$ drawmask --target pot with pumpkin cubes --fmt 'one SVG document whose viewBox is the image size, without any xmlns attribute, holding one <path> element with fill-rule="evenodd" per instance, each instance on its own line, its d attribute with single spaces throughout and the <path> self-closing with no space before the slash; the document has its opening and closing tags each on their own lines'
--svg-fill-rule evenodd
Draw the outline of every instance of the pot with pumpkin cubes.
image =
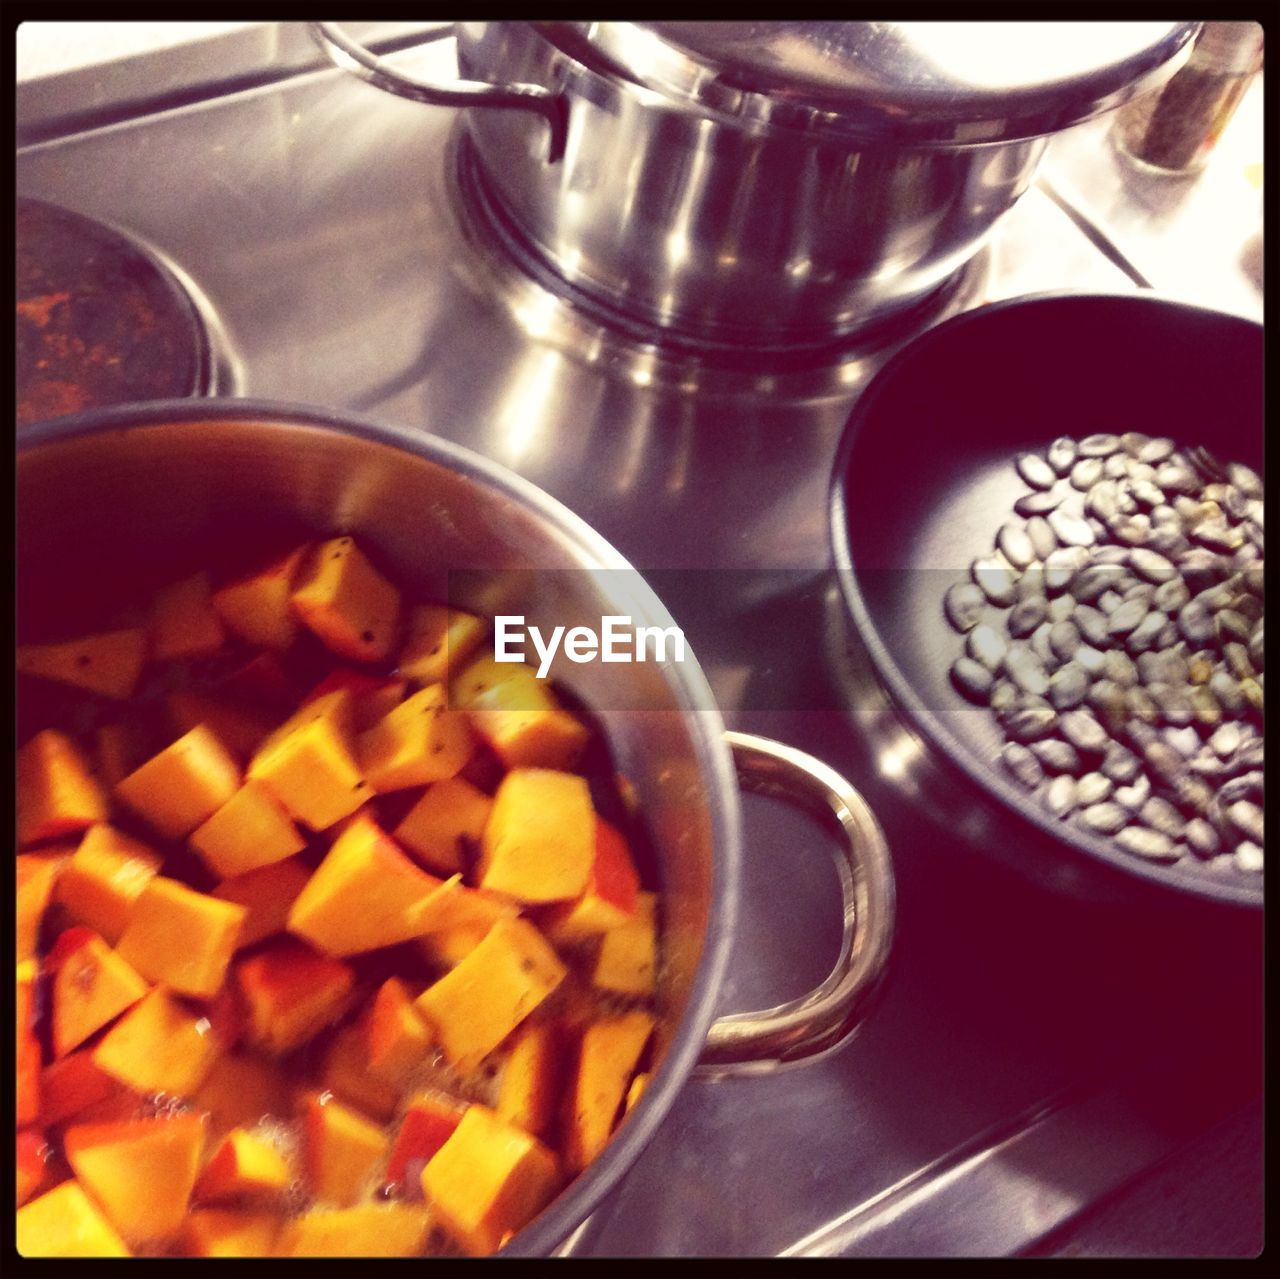
<svg viewBox="0 0 1280 1279">
<path fill-rule="evenodd" d="M 820 762 L 769 740 L 725 733 L 696 660 L 535 667 L 496 658 L 491 619 L 516 614 L 547 632 L 625 614 L 639 627 L 673 625 L 640 576 L 585 524 L 528 483 L 442 440 L 304 409 L 231 401 L 137 406 L 37 425 L 18 441 L 17 1070 L 17 1245 L 25 1256 L 364 1256 L 541 1254 L 561 1247 L 641 1151 L 689 1075 L 800 1062 L 841 1045 L 870 1009 L 893 935 L 893 879 L 881 830 L 855 790 Z M 832 975 L 810 995 L 769 1011 L 712 1019 L 734 926 L 739 880 L 739 783 L 822 813 L 840 840 L 846 930 Z"/>
</svg>

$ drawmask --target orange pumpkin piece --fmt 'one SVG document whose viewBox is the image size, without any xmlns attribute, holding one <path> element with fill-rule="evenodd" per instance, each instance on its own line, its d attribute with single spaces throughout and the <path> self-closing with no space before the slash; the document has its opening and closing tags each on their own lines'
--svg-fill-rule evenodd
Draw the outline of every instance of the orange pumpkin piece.
<svg viewBox="0 0 1280 1279">
<path fill-rule="evenodd" d="M 489 1108 L 476 1104 L 468 1108 L 457 1128 L 422 1171 L 423 1192 L 445 1230 L 456 1243 L 474 1257 L 494 1252 L 509 1235 L 521 1229 L 549 1202 L 560 1182 L 555 1155 L 531 1134 L 504 1121 Z"/>
<path fill-rule="evenodd" d="M 399 672 L 419 686 L 450 680 L 452 674 L 457 674 L 484 637 L 488 626 L 479 616 L 442 605 L 419 605 L 410 610 L 407 629 L 408 633 L 398 664 Z"/>
<path fill-rule="evenodd" d="M 212 896 L 243 905 L 248 913 L 242 923 L 237 943 L 237 950 L 246 948 L 271 935 L 285 930 L 290 910 L 311 876 L 311 871 L 299 858 L 291 857 L 226 879 L 214 889 Z"/>
<path fill-rule="evenodd" d="M 555 1023 L 544 1022 L 520 1027 L 502 1071 L 495 1110 L 500 1118 L 538 1137 L 546 1135 L 553 1120 L 558 1089 L 559 1064 L 562 1053 L 561 1036 Z"/>
<path fill-rule="evenodd" d="M 130 1252 L 111 1224 L 76 1181 L 69 1179 L 18 1209 L 16 1221 L 16 1243 L 19 1254 L 25 1257 L 128 1257 Z"/>
<path fill-rule="evenodd" d="M 175 732 L 184 733 L 201 724 L 207 726 L 230 752 L 242 758 L 249 758 L 261 743 L 276 727 L 277 719 L 260 708 L 239 705 L 231 701 L 180 688 L 169 694 L 165 703 Z"/>
<path fill-rule="evenodd" d="M 181 1246 L 185 1255 L 214 1258 L 268 1257 L 274 1255 L 275 1242 L 282 1224 L 282 1217 L 268 1212 L 233 1209 L 196 1209 L 188 1215 L 181 1231 Z"/>
<path fill-rule="evenodd" d="M 149 881 L 135 903 L 118 946 L 119 954 L 147 977 L 185 995 L 208 998 L 216 994 L 223 983 L 247 908 L 194 890 L 176 880 L 158 876 Z"/>
<path fill-rule="evenodd" d="M 351 667 L 342 666 L 336 668 L 321 680 L 301 701 L 303 706 L 338 689 L 346 689 L 352 694 L 353 724 L 357 733 L 367 730 L 377 723 L 401 701 L 407 688 L 407 681 L 401 678 L 375 676 Z"/>
<path fill-rule="evenodd" d="M 637 895 L 635 912 L 629 920 L 604 934 L 596 959 L 592 979 L 597 988 L 618 994 L 640 997 L 653 996 L 656 986 L 657 953 L 656 894 L 641 891 Z"/>
<path fill-rule="evenodd" d="M 222 622 L 239 637 L 253 644 L 279 651 L 289 648 L 296 636 L 298 625 L 290 601 L 294 580 L 310 547 L 303 545 L 275 558 L 264 566 L 226 583 L 212 594 L 212 604 Z"/>
<path fill-rule="evenodd" d="M 416 912 L 416 921 L 422 933 L 427 934 L 469 926 L 487 928 L 500 919 L 513 917 L 519 914 L 519 905 L 506 896 L 481 889 L 470 889 L 461 884 L 461 875 L 455 874 L 441 884 L 440 889 L 420 904 Z"/>
<path fill-rule="evenodd" d="M 104 1072 L 138 1094 L 164 1092 L 180 1097 L 192 1097 L 209 1074 L 222 1047 L 207 1019 L 193 1015 L 165 989 L 158 986 L 124 1015 L 92 1051 L 93 1062 Z"/>
<path fill-rule="evenodd" d="M 594 856 L 586 888 L 576 901 L 551 908 L 541 922 L 548 936 L 557 943 L 571 943 L 602 934 L 627 922 L 635 913 L 639 879 L 626 842 L 620 832 L 609 823 L 596 817 Z"/>
<path fill-rule="evenodd" d="M 434 1030 L 436 1038 L 450 1062 L 463 1073 L 472 1069 L 491 1051 L 559 985 L 568 971 L 539 930 L 523 918 L 500 919 L 473 951 L 421 995 L 414 1004 Z"/>
<path fill-rule="evenodd" d="M 54 729 L 45 729 L 34 736 L 16 754 L 16 779 L 17 834 L 20 848 L 78 833 L 107 818 L 108 803 L 106 794 L 91 774 L 84 756 L 66 735 Z"/>
<path fill-rule="evenodd" d="M 398 1106 L 401 1094 L 398 1088 L 371 1075 L 368 1070 L 367 1023 L 363 1021 L 355 1025 L 343 1027 L 334 1035 L 326 1056 L 322 1076 L 323 1087 L 344 1101 L 382 1122 L 390 1119 Z"/>
<path fill-rule="evenodd" d="M 34 1129 L 27 1129 L 16 1134 L 16 1203 L 19 1208 L 30 1199 L 42 1185 L 48 1174 L 47 1162 L 51 1152 L 42 1132 Z"/>
<path fill-rule="evenodd" d="M 37 676 L 117 699 L 125 699 L 132 696 L 146 659 L 147 637 L 145 630 L 138 628 L 125 628 L 86 636 L 60 643 L 19 645 L 15 654 L 18 673 Z"/>
<path fill-rule="evenodd" d="M 30 959 L 35 954 L 44 913 L 54 892 L 57 879 L 70 858 L 74 846 L 68 845 L 36 853 L 20 854 L 16 857 L 16 960 Z"/>
<path fill-rule="evenodd" d="M 76 1178 L 100 1205 L 122 1238 L 131 1245 L 171 1239 L 181 1228 L 198 1172 L 205 1136 L 203 1117 L 191 1113 L 171 1117 L 135 1120 L 121 1123 L 79 1125 L 67 1129 L 63 1138 L 64 1151 Z"/>
<path fill-rule="evenodd" d="M 426 1057 L 431 1047 L 432 1039 L 430 1031 L 414 1007 L 412 998 L 404 982 L 394 977 L 388 979 L 379 989 L 370 1011 L 367 1034 L 369 1054 L 369 1069 L 372 1074 L 393 1084 L 401 1084 Z"/>
<path fill-rule="evenodd" d="M 464 838 L 478 845 L 493 804 L 492 798 L 459 776 L 438 781 L 429 787 L 392 832 L 396 840 L 410 851 L 429 869 L 447 875 L 464 870 L 461 843 Z"/>
<path fill-rule="evenodd" d="M 17 1123 L 19 1127 L 34 1122 L 40 1117 L 42 1053 L 40 1042 L 34 1032 L 34 994 L 38 968 L 35 960 L 27 960 L 17 963 L 15 1012 L 16 1018 L 16 1099 Z"/>
<path fill-rule="evenodd" d="M 492 924 L 464 924 L 439 930 L 419 939 L 417 945 L 425 957 L 433 963 L 447 969 L 453 968 L 469 955 L 484 939 Z"/>
<path fill-rule="evenodd" d="M 634 1077 L 627 1091 L 624 1106 L 624 1114 L 629 1113 L 639 1101 L 648 1085 L 650 1078 L 649 1072 L 641 1072 Z"/>
<path fill-rule="evenodd" d="M 194 1196 L 198 1202 L 206 1203 L 247 1198 L 277 1197 L 290 1186 L 291 1174 L 287 1162 L 271 1144 L 241 1128 L 236 1128 L 223 1137 L 196 1182 Z"/>
<path fill-rule="evenodd" d="M 87 928 L 73 927 L 62 932 L 50 953 L 48 964 L 53 973 L 53 991 L 52 1042 L 55 1056 L 61 1058 L 148 993 L 148 983 L 120 953 L 111 950 L 102 938 Z"/>
<path fill-rule="evenodd" d="M 652 1014 L 637 1010 L 619 1016 L 602 1018 L 587 1026 L 582 1033 L 573 1080 L 567 1099 L 568 1109 L 564 1150 L 567 1164 L 576 1171 L 584 1168 L 601 1153 L 613 1131 L 615 1120 L 638 1062 L 655 1024 Z"/>
<path fill-rule="evenodd" d="M 283 1054 L 304 1043 L 343 1011 L 354 984 L 354 973 L 347 964 L 317 952 L 296 940 L 284 939 L 235 964 L 235 977 L 248 1011 L 250 1039 L 260 1047 L 274 1054 Z"/>
<path fill-rule="evenodd" d="M 331 955 L 349 955 L 396 944 L 425 932 L 417 923 L 417 910 L 442 884 L 413 865 L 371 818 L 359 817 L 337 839 L 291 909 L 288 929 Z"/>
<path fill-rule="evenodd" d="M 419 786 L 454 776 L 465 764 L 472 750 L 472 739 L 465 715 L 445 708 L 445 692 L 442 685 L 435 684 L 421 690 L 396 706 L 375 725 L 357 738 L 357 751 L 363 774 L 378 792 L 387 792 Z"/>
<path fill-rule="evenodd" d="M 344 1208 L 355 1203 L 370 1180 L 375 1168 L 386 1155 L 388 1141 L 382 1130 L 355 1111 L 325 1093 L 307 1098 L 304 1111 L 305 1163 L 312 1191 L 317 1200 Z"/>
<path fill-rule="evenodd" d="M 285 1113 L 288 1101 L 288 1083 L 275 1066 L 254 1056 L 227 1053 L 218 1058 L 207 1077 L 192 1098 L 193 1107 L 207 1114 L 210 1138 L 217 1141 L 235 1128 L 251 1127 L 266 1116 Z"/>
<path fill-rule="evenodd" d="M 485 828 L 475 874 L 478 885 L 530 903 L 549 902 L 579 897 L 587 886 L 595 856 L 595 818 L 587 781 L 576 775 L 544 769 L 523 768 L 510 771 L 497 789 L 490 818 Z"/>
<path fill-rule="evenodd" d="M 55 1125 L 108 1101 L 126 1096 L 126 1092 L 116 1080 L 101 1070 L 94 1062 L 90 1051 L 80 1049 L 52 1062 L 43 1071 L 41 1077 L 41 1119 L 47 1125 Z M 127 1093 L 128 1100 L 136 1107 L 139 1098 Z"/>
<path fill-rule="evenodd" d="M 315 1209 L 287 1221 L 278 1236 L 276 1255 L 282 1257 L 414 1257 L 422 1253 L 431 1225 L 430 1212 L 423 1206 L 406 1204 L 364 1204 L 344 1209 Z"/>
<path fill-rule="evenodd" d="M 420 1188 L 421 1171 L 455 1131 L 467 1107 L 467 1103 L 431 1093 L 423 1093 L 414 1097 L 406 1109 L 387 1162 L 386 1182 L 416 1191 Z"/>
<path fill-rule="evenodd" d="M 116 785 L 114 794 L 164 837 L 177 838 L 186 837 L 232 796 L 241 784 L 240 767 L 217 736 L 206 725 L 199 725 L 157 754 Z"/>
<path fill-rule="evenodd" d="M 235 794 L 191 834 L 189 842 L 213 872 L 221 878 L 229 878 L 284 859 L 301 851 L 307 845 L 286 811 L 262 783 L 250 778 Z"/>
<path fill-rule="evenodd" d="M 207 572 L 200 572 L 160 590 L 153 599 L 150 628 L 152 658 L 158 661 L 175 660 L 209 655 L 218 651 L 224 643 L 225 631 L 212 603 L 210 578 Z"/>
<path fill-rule="evenodd" d="M 395 642 L 400 609 L 400 592 L 374 568 L 351 537 L 338 537 L 318 545 L 303 568 L 290 598 L 296 615 L 333 653 L 360 662 L 379 662 L 388 657 Z"/>
<path fill-rule="evenodd" d="M 315 830 L 323 830 L 358 809 L 372 793 L 353 755 L 353 713 L 351 692 L 346 689 L 338 689 L 302 707 L 263 742 L 248 765 L 248 776 L 264 783 L 294 819 Z"/>
<path fill-rule="evenodd" d="M 115 944 L 123 933 L 138 896 L 159 871 L 162 859 L 154 850 L 103 822 L 90 828 L 62 870 L 55 893 L 56 898 L 79 922 L 96 931 L 109 943 Z"/>
</svg>

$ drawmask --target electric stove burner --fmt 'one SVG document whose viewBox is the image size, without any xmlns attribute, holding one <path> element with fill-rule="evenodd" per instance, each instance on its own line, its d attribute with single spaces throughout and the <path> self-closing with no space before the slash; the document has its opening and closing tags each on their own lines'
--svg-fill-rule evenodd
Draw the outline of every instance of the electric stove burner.
<svg viewBox="0 0 1280 1279">
<path fill-rule="evenodd" d="M 16 218 L 17 264 L 16 337 L 17 419 L 19 426 L 61 415 L 123 403 L 214 394 L 219 374 L 207 321 L 192 292 L 155 252 L 123 233 L 52 204 L 19 198 Z"/>
</svg>

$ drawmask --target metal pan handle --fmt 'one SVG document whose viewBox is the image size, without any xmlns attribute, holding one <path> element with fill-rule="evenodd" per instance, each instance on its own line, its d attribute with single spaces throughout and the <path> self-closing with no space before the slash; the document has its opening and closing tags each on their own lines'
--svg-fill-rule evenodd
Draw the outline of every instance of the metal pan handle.
<svg viewBox="0 0 1280 1279">
<path fill-rule="evenodd" d="M 893 930 L 895 892 L 888 847 L 877 820 L 858 792 L 840 774 L 810 755 L 767 738 L 728 731 L 740 783 L 747 791 L 786 799 L 826 820 L 841 840 L 842 859 L 838 863 L 844 907 L 843 932 L 839 957 L 829 976 L 809 994 L 767 1010 L 726 1015 L 713 1023 L 695 1072 L 704 1075 L 754 1073 L 810 1059 L 841 1044 L 865 1017 L 885 972 Z"/>
<path fill-rule="evenodd" d="M 418 102 L 449 107 L 478 107 L 521 110 L 539 115 L 547 121 L 550 132 L 548 163 L 556 163 L 563 156 L 567 126 L 567 103 L 564 95 L 541 86 L 521 83 L 498 85 L 483 82 L 459 80 L 447 85 L 429 83 L 406 76 L 390 68 L 363 46 L 346 35 L 335 23 L 311 21 L 308 26 L 314 41 L 336 66 L 353 74 L 379 89 Z"/>
</svg>

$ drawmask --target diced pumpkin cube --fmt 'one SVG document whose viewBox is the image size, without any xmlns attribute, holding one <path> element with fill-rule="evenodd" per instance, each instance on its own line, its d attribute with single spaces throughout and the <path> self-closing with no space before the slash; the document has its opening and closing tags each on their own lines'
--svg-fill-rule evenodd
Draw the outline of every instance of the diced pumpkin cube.
<svg viewBox="0 0 1280 1279">
<path fill-rule="evenodd" d="M 25 1257 L 126 1257 L 132 1255 L 111 1224 L 76 1181 L 68 1180 L 18 1209 L 16 1221 L 16 1243 L 18 1253 Z"/>
<path fill-rule="evenodd" d="M 54 892 L 57 879 L 70 858 L 74 846 L 66 845 L 36 853 L 21 854 L 16 857 L 16 957 L 18 961 L 30 958 L 35 954 L 44 913 Z"/>
<path fill-rule="evenodd" d="M 341 1207 L 353 1205 L 370 1181 L 375 1168 L 386 1155 L 388 1142 L 382 1130 L 354 1110 L 324 1093 L 308 1098 L 304 1110 L 305 1164 L 313 1195 L 319 1201 Z"/>
<path fill-rule="evenodd" d="M 222 622 L 235 634 L 253 644 L 279 651 L 289 648 L 296 636 L 297 622 L 290 601 L 295 578 L 309 548 L 304 545 L 275 558 L 264 566 L 227 583 L 212 593 L 212 604 Z"/>
<path fill-rule="evenodd" d="M 515 769 L 500 784 L 484 834 L 476 874 L 477 885 L 532 903 L 577 898 L 586 888 L 595 856 L 595 816 L 587 783 L 580 776 L 544 769 Z"/>
<path fill-rule="evenodd" d="M 421 1189 L 421 1172 L 426 1163 L 435 1155 L 457 1128 L 467 1107 L 467 1103 L 433 1093 L 422 1093 L 414 1097 L 406 1109 L 387 1162 L 385 1182 L 398 1185 L 413 1198 Z"/>
<path fill-rule="evenodd" d="M 249 1013 L 250 1038 L 259 1046 L 274 1054 L 286 1053 L 312 1037 L 345 1009 L 355 981 L 351 967 L 290 938 L 274 943 L 236 965 L 235 974 Z"/>
<path fill-rule="evenodd" d="M 416 1007 L 436 1031 L 436 1037 L 449 1061 L 461 1071 L 471 1070 L 557 987 L 568 971 L 540 932 L 525 919 L 500 919 L 476 948 L 416 1000 Z"/>
<path fill-rule="evenodd" d="M 369 1069 L 371 1073 L 394 1084 L 403 1083 L 413 1071 L 426 1057 L 432 1045 L 430 1030 L 414 1007 L 412 996 L 402 980 L 393 977 L 384 982 L 374 999 L 368 1022 Z"/>
<path fill-rule="evenodd" d="M 261 745 L 248 766 L 248 775 L 266 785 L 294 819 L 304 823 L 314 830 L 322 830 L 355 811 L 370 796 L 370 787 L 362 775 L 353 754 L 351 693 L 341 688 L 301 708 Z"/>
<path fill-rule="evenodd" d="M 378 723 L 357 738 L 357 752 L 362 771 L 372 786 L 380 793 L 423 785 L 453 776 L 463 767 L 472 750 L 472 739 L 465 715 L 444 708 L 445 694 L 443 686 L 436 684 L 423 689 L 395 707 Z"/>
<path fill-rule="evenodd" d="M 604 934 L 593 970 L 593 983 L 598 988 L 618 994 L 641 997 L 651 996 L 655 992 L 657 960 L 656 913 L 657 898 L 655 894 L 640 891 L 637 895 L 636 909 L 631 919 Z"/>
<path fill-rule="evenodd" d="M 348 955 L 396 944 L 425 932 L 416 922 L 416 912 L 423 902 L 440 888 L 440 881 L 417 869 L 369 817 L 355 821 L 339 836 L 293 906 L 289 918 L 289 929 L 331 955 Z"/>
<path fill-rule="evenodd" d="M 196 1182 L 194 1196 L 197 1202 L 206 1203 L 249 1198 L 278 1197 L 290 1186 L 291 1174 L 287 1162 L 271 1144 L 240 1127 L 223 1136 Z"/>
<path fill-rule="evenodd" d="M 218 651 L 225 641 L 225 631 L 212 602 L 210 578 L 207 572 L 200 572 L 160 590 L 154 598 L 150 625 L 152 658 L 157 661 L 175 660 L 209 655 Z"/>
<path fill-rule="evenodd" d="M 135 903 L 147 885 L 158 874 L 162 859 L 157 852 L 103 822 L 90 828 L 62 870 L 56 889 L 56 898 L 79 922 L 96 931 L 109 943 L 115 944 L 122 936 Z"/>
<path fill-rule="evenodd" d="M 33 959 L 17 963 L 15 1012 L 16 1030 L 16 1097 L 17 1123 L 19 1127 L 37 1121 L 41 1112 L 41 1088 L 42 1048 L 34 1030 L 34 1002 L 37 965 Z"/>
<path fill-rule="evenodd" d="M 541 922 L 548 936 L 558 943 L 571 943 L 599 935 L 628 921 L 635 913 L 639 879 L 625 839 L 614 826 L 596 817 L 594 856 L 586 888 L 576 901 L 551 908 Z"/>
<path fill-rule="evenodd" d="M 181 1232 L 182 1251 L 187 1255 L 202 1257 L 268 1257 L 274 1255 L 275 1242 L 283 1223 L 282 1216 L 268 1212 L 233 1209 L 198 1209 L 188 1215 Z"/>
<path fill-rule="evenodd" d="M 650 1076 L 648 1072 L 641 1072 L 636 1075 L 628 1088 L 624 1105 L 624 1114 L 630 1113 L 642 1096 L 649 1082 Z"/>
<path fill-rule="evenodd" d="M 191 1097 L 208 1076 L 222 1047 L 207 1020 L 193 1015 L 163 987 L 157 987 L 125 1014 L 92 1051 L 93 1061 L 100 1069 L 130 1089 L 141 1094 L 164 1092 L 180 1097 Z"/>
<path fill-rule="evenodd" d="M 374 568 L 351 537 L 339 537 L 320 544 L 303 568 L 290 598 L 297 617 L 333 652 L 356 661 L 379 662 L 388 657 L 396 641 L 400 604 L 399 591 Z"/>
<path fill-rule="evenodd" d="M 19 1208 L 30 1199 L 40 1188 L 48 1175 L 48 1162 L 51 1152 L 42 1132 L 33 1128 L 16 1133 L 16 1203 Z"/>
<path fill-rule="evenodd" d="M 449 1237 L 474 1257 L 493 1253 L 508 1236 L 523 1228 L 552 1199 L 560 1179 L 555 1155 L 529 1133 L 504 1121 L 487 1107 L 470 1105 L 454 1133 L 425 1167 L 422 1176 L 423 1191 Z"/>
<path fill-rule="evenodd" d="M 147 645 L 146 631 L 139 628 L 128 628 L 86 636 L 63 643 L 19 645 L 16 654 L 18 673 L 38 676 L 117 699 L 125 699 L 132 696 L 146 659 Z"/>
<path fill-rule="evenodd" d="M 366 1204 L 344 1209 L 314 1209 L 286 1222 L 277 1241 L 277 1257 L 413 1257 L 422 1253 L 431 1224 L 430 1214 L 424 1206 L 404 1204 Z"/>
<path fill-rule="evenodd" d="M 545 1136 L 554 1118 L 562 1046 L 558 1029 L 554 1023 L 545 1022 L 537 1024 L 527 1024 L 518 1031 L 501 1075 L 496 1110 L 499 1117 L 538 1137 Z"/>
<path fill-rule="evenodd" d="M 46 729 L 33 736 L 16 754 L 16 795 L 18 844 L 22 847 L 75 834 L 107 818 L 108 804 L 106 793 L 91 774 L 84 756 L 66 735 L 54 729 Z"/>
<path fill-rule="evenodd" d="M 203 723 L 232 754 L 248 759 L 277 726 L 277 719 L 261 708 L 238 705 L 231 701 L 180 688 L 169 694 L 166 700 L 169 717 L 175 731 L 185 733 Z"/>
<path fill-rule="evenodd" d="M 248 912 L 241 926 L 237 943 L 237 950 L 246 948 L 271 935 L 285 930 L 290 910 L 311 876 L 311 871 L 299 858 L 290 857 L 225 880 L 214 889 L 213 896 L 242 905 Z"/>
<path fill-rule="evenodd" d="M 431 962 L 445 968 L 453 968 L 475 949 L 489 932 L 492 924 L 466 924 L 444 929 L 418 939 L 417 946 L 425 957 Z"/>
<path fill-rule="evenodd" d="M 198 1170 L 205 1137 L 203 1118 L 192 1113 L 112 1124 L 77 1125 L 68 1129 L 63 1138 L 64 1151 L 77 1179 L 100 1205 L 122 1238 L 130 1245 L 173 1238 L 181 1228 Z"/>
<path fill-rule="evenodd" d="M 139 1098 L 123 1089 L 119 1082 L 101 1070 L 94 1061 L 90 1050 L 81 1050 L 49 1063 L 41 1075 L 41 1119 L 49 1126 L 55 1125 L 110 1100 L 127 1095 L 136 1107 Z"/>
<path fill-rule="evenodd" d="M 487 656 L 473 663 L 453 686 L 454 704 L 465 709 L 472 726 L 507 768 L 535 767 L 568 770 L 575 766 L 591 735 L 586 725 L 561 707 L 552 690 L 526 664 L 499 663 Z"/>
<path fill-rule="evenodd" d="M 418 605 L 409 612 L 407 639 L 401 652 L 398 668 L 402 674 L 420 686 L 450 680 L 451 673 L 456 674 L 479 645 L 487 630 L 487 623 L 477 615 L 439 605 Z"/>
<path fill-rule="evenodd" d="M 521 911 L 518 903 L 500 894 L 481 889 L 469 889 L 462 884 L 460 875 L 455 874 L 442 883 L 438 891 L 422 902 L 415 914 L 420 933 L 428 934 L 465 927 L 482 927 L 486 930 L 499 919 L 515 917 Z"/>
<path fill-rule="evenodd" d="M 164 837 L 177 838 L 186 837 L 232 796 L 241 784 L 240 766 L 209 727 L 200 724 L 149 760 L 115 786 L 115 795 Z"/>
<path fill-rule="evenodd" d="M 52 1040 L 55 1057 L 65 1055 L 148 993 L 148 983 L 122 955 L 108 947 L 104 940 L 88 928 L 72 927 L 60 935 L 49 957 L 49 966 L 53 973 L 53 992 Z"/>
<path fill-rule="evenodd" d="M 412 852 L 429 869 L 447 875 L 464 870 L 461 842 L 464 838 L 478 845 L 493 805 L 492 798 L 470 783 L 458 777 L 439 780 L 428 788 L 392 832 L 397 841 Z"/>
<path fill-rule="evenodd" d="M 367 1022 L 341 1028 L 334 1036 L 327 1054 L 322 1075 L 323 1086 L 344 1101 L 380 1121 L 390 1120 L 399 1103 L 401 1093 L 399 1088 L 371 1075 L 368 1070 L 367 1039 Z"/>
<path fill-rule="evenodd" d="M 251 777 L 231 798 L 190 835 L 190 843 L 213 872 L 222 878 L 229 878 L 284 859 L 301 851 L 306 845 L 289 816 L 268 788 Z"/>
<path fill-rule="evenodd" d="M 266 1116 L 284 1114 L 288 1108 L 288 1084 L 276 1066 L 253 1056 L 227 1052 L 218 1058 L 207 1077 L 192 1099 L 193 1107 L 207 1115 L 211 1140 L 219 1139 L 234 1129 L 252 1127 Z"/>
<path fill-rule="evenodd" d="M 147 883 L 134 906 L 118 946 L 119 954 L 145 976 L 180 993 L 205 998 L 213 997 L 222 985 L 247 908 L 194 890 L 177 880 L 156 876 Z"/>
<path fill-rule="evenodd" d="M 350 667 L 341 666 L 333 670 L 302 699 L 303 706 L 338 689 L 346 689 L 352 694 L 353 724 L 356 732 L 362 732 L 372 727 L 402 701 L 408 685 L 404 678 L 378 676 Z"/>
<path fill-rule="evenodd" d="M 637 1010 L 619 1016 L 603 1018 L 587 1026 L 582 1035 L 568 1103 L 564 1152 L 568 1165 L 577 1171 L 584 1168 L 601 1153 L 613 1131 L 615 1120 L 638 1062 L 655 1024 L 652 1014 Z"/>
<path fill-rule="evenodd" d="M 95 753 L 93 765 L 96 776 L 102 786 L 111 790 L 147 757 L 142 734 L 135 724 L 127 723 L 114 723 L 99 726 L 95 733 Z"/>
</svg>

